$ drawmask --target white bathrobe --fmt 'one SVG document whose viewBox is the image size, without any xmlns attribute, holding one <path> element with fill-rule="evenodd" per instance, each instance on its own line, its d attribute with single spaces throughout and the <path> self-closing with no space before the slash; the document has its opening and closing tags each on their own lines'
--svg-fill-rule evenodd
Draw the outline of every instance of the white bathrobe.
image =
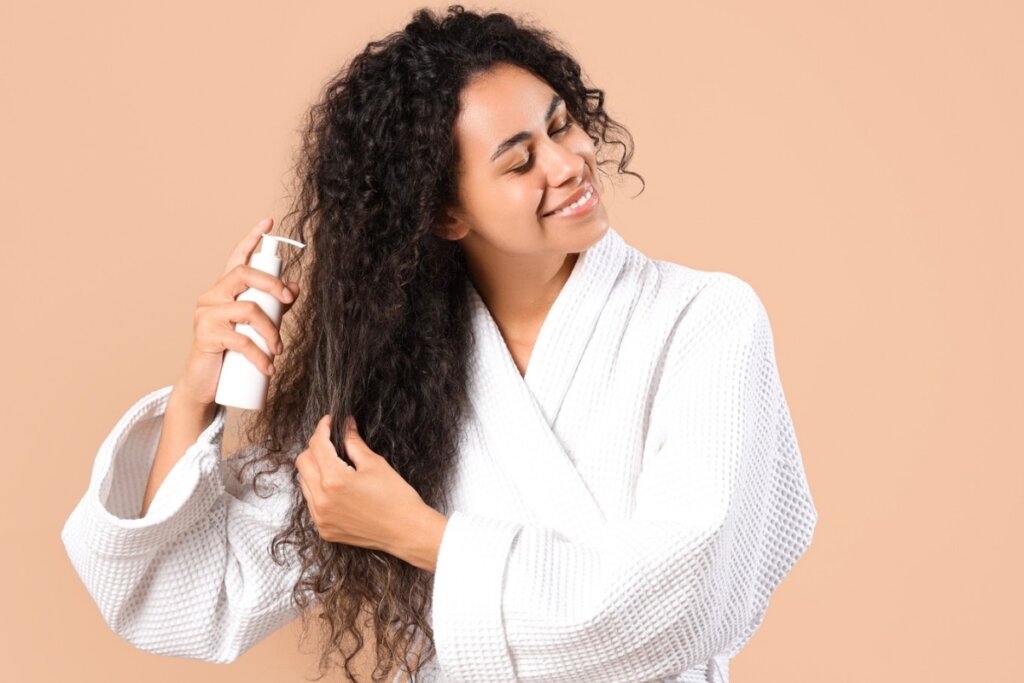
<svg viewBox="0 0 1024 683">
<path fill-rule="evenodd" d="M 703 271 L 645 257 L 611 228 L 602 240 L 582 254 L 543 323 L 523 378 L 488 310 L 472 285 L 474 348 L 470 361 L 470 409 L 462 431 L 452 501 L 437 563 L 430 615 L 438 655 L 416 681 L 491 683 L 501 681 L 726 683 L 729 663 L 762 624 L 772 592 L 810 545 L 817 518 L 779 376 L 767 311 L 749 284 L 729 273 Z M 168 475 L 143 519 L 137 518 L 171 386 L 141 397 L 118 422 L 97 453 L 89 486 L 61 532 L 69 557 L 111 629 L 137 647 L 152 652 L 228 663 L 297 615 L 289 595 L 299 570 L 280 568 L 269 557 L 270 538 L 286 523 L 291 494 L 284 470 L 277 474 L 278 493 L 266 500 L 237 485 L 230 472 L 239 458 L 221 460 L 224 407 Z"/>
</svg>

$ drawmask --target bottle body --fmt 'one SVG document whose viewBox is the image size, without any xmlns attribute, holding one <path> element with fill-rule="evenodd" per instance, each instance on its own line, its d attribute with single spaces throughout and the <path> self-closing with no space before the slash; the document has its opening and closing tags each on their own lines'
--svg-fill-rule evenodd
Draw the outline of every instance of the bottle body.
<svg viewBox="0 0 1024 683">
<path fill-rule="evenodd" d="M 269 387 L 269 377 L 252 364 L 242 353 L 230 349 L 225 351 L 215 401 L 221 405 L 249 410 L 262 409 L 265 405 Z M 254 301 L 267 315 L 276 327 L 280 326 L 282 307 L 280 300 L 265 291 L 250 287 L 237 297 L 237 301 Z M 268 345 L 255 329 L 245 323 L 237 323 L 234 329 L 253 340 L 262 351 L 271 355 Z"/>
<path fill-rule="evenodd" d="M 249 410 L 259 410 L 265 406 L 269 387 L 269 378 L 238 351 L 227 349 L 224 354 L 215 400 L 217 404 Z M 267 292 L 250 287 L 235 298 L 239 301 L 254 301 L 266 314 L 278 329 L 282 316 L 282 305 L 279 299 Z M 249 265 L 276 277 L 280 277 L 281 261 L 275 255 L 257 252 L 251 257 Z M 269 347 L 255 329 L 246 323 L 236 323 L 234 330 L 251 338 L 263 352 L 269 354 Z"/>
</svg>

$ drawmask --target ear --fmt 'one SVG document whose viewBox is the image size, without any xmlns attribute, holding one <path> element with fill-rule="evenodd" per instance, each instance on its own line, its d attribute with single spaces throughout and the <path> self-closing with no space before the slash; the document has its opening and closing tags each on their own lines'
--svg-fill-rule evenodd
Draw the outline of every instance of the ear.
<svg viewBox="0 0 1024 683">
<path fill-rule="evenodd" d="M 436 221 L 436 225 L 433 232 L 441 238 L 454 241 L 462 239 L 469 231 L 469 226 L 462 217 L 460 212 L 455 209 L 446 209 L 441 212 Z"/>
</svg>

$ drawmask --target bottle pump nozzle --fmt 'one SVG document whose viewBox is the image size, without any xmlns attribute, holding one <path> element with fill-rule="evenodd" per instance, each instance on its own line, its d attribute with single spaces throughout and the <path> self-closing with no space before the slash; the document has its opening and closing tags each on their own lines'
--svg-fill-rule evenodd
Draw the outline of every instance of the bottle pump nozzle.
<svg viewBox="0 0 1024 683">
<path fill-rule="evenodd" d="M 279 236 L 264 234 L 262 237 L 261 247 L 259 253 L 277 257 L 278 253 L 278 246 L 280 242 L 286 242 L 303 249 L 305 245 L 295 240 Z"/>
</svg>

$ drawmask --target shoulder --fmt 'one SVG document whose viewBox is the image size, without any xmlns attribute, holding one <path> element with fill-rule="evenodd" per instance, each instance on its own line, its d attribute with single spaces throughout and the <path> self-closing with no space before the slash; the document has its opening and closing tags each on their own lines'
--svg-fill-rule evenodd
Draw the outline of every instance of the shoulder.
<svg viewBox="0 0 1024 683">
<path fill-rule="evenodd" d="M 721 353 L 726 347 L 759 346 L 763 349 L 770 344 L 771 331 L 766 307 L 752 284 L 738 275 L 725 271 L 702 270 L 677 262 L 653 258 L 631 246 L 617 284 L 623 301 L 628 301 L 629 317 L 631 326 L 641 331 L 645 338 L 647 350 L 657 349 L 661 362 L 673 364 L 690 359 L 708 360 L 708 354 Z"/>
<path fill-rule="evenodd" d="M 712 325 L 722 332 L 727 334 L 730 330 L 740 332 L 755 331 L 758 326 L 767 323 L 767 310 L 761 298 L 750 283 L 734 274 L 722 271 L 713 273 L 707 287 L 703 289 L 699 298 L 697 310 L 706 316 L 722 322 Z"/>
<path fill-rule="evenodd" d="M 759 294 L 749 282 L 730 272 L 701 270 L 670 261 L 650 259 L 648 265 L 656 270 L 661 284 L 660 296 L 675 299 L 679 304 L 677 322 L 718 335 L 739 333 L 750 331 L 768 322 L 767 310 Z"/>
<path fill-rule="evenodd" d="M 675 298 L 677 307 L 667 353 L 671 359 L 677 362 L 687 358 L 698 357 L 740 347 L 763 352 L 771 347 L 771 328 L 766 306 L 756 290 L 748 281 L 732 273 L 723 271 L 706 271 L 667 261 L 652 261 L 665 285 L 661 295 Z"/>
</svg>

